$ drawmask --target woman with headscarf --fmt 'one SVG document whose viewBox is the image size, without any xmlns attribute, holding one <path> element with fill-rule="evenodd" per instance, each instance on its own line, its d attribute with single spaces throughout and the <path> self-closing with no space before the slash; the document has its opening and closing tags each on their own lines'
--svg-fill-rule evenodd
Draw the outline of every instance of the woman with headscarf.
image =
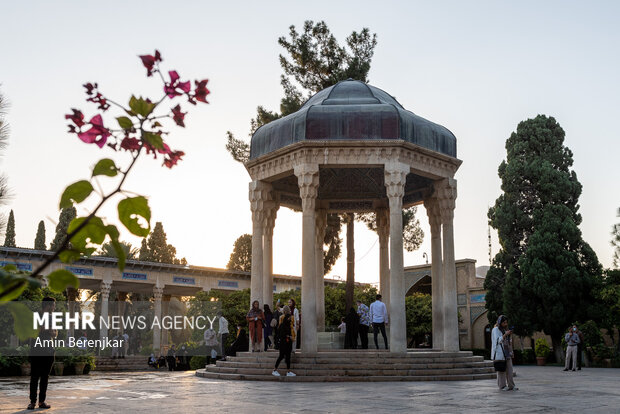
<svg viewBox="0 0 620 414">
<path fill-rule="evenodd" d="M 512 361 L 513 354 L 512 343 L 512 330 L 508 330 L 508 321 L 506 316 L 500 315 L 492 331 L 492 342 L 491 357 L 493 361 L 506 361 L 505 371 L 497 371 L 497 381 L 499 389 L 503 391 L 507 391 L 518 390 L 514 383 L 514 379 Z"/>
<path fill-rule="evenodd" d="M 272 346 L 273 342 L 273 328 L 272 326 L 273 314 L 268 304 L 264 304 L 264 315 L 265 319 L 264 328 L 264 336 L 265 340 L 264 349 L 266 352 Z"/>
<path fill-rule="evenodd" d="M 279 356 L 276 362 L 272 375 L 279 377 L 278 367 L 283 358 L 285 359 L 287 370 L 287 376 L 295 376 L 295 374 L 290 371 L 291 356 L 292 348 L 296 338 L 296 333 L 294 327 L 294 318 L 291 314 L 289 306 L 283 306 L 283 315 L 281 315 L 279 323 L 278 335 L 280 339 Z"/>
<path fill-rule="evenodd" d="M 296 302 L 293 298 L 289 298 L 288 304 L 294 323 L 294 328 L 296 337 L 299 337 L 300 323 L 300 318 L 299 311 L 296 306 Z M 297 346 L 298 341 L 294 341 L 293 344 L 292 351 L 294 352 Z"/>
<path fill-rule="evenodd" d="M 248 338 L 245 329 L 240 327 L 236 338 L 233 342 L 230 347 L 226 348 L 225 352 L 226 356 L 236 356 L 236 352 L 247 352 L 249 348 Z"/>
<path fill-rule="evenodd" d="M 250 334 L 250 341 L 252 345 L 252 352 L 258 352 L 262 351 L 261 346 L 262 341 L 263 337 L 263 323 L 265 318 L 263 312 L 260 308 L 258 300 L 254 300 L 251 308 L 246 316 L 246 319 L 248 322 Z"/>
<path fill-rule="evenodd" d="M 359 321 L 359 316 L 353 307 L 351 307 L 349 312 L 344 320 L 346 328 L 345 335 L 345 349 L 357 349 L 357 340 Z"/>
</svg>

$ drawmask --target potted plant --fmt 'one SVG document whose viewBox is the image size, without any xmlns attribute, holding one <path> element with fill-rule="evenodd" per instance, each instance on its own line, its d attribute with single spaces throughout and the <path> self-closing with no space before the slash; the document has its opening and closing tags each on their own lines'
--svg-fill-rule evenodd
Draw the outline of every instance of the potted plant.
<svg viewBox="0 0 620 414">
<path fill-rule="evenodd" d="M 31 372 L 31 366 L 30 362 L 26 359 L 20 364 L 21 374 L 23 376 L 30 376 Z"/>
<path fill-rule="evenodd" d="M 545 338 L 539 338 L 535 343 L 535 350 L 537 365 L 541 366 L 545 365 L 548 356 L 550 352 L 550 348 Z"/>
<path fill-rule="evenodd" d="M 55 361 L 57 362 L 54 362 L 53 367 L 54 374 L 57 376 L 61 376 L 63 375 L 64 367 L 64 362 L 59 361 Z"/>
<path fill-rule="evenodd" d="M 75 375 L 83 375 L 83 372 L 88 359 L 87 355 L 80 355 L 73 358 L 73 364 L 75 371 Z"/>
</svg>

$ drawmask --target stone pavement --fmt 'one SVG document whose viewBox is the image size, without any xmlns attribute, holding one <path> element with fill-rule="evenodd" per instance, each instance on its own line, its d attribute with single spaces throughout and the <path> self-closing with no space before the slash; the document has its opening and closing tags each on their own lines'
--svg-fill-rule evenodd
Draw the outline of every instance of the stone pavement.
<svg viewBox="0 0 620 414">
<path fill-rule="evenodd" d="M 587 368 L 579 372 L 564 372 L 558 367 L 517 366 L 516 384 L 521 390 L 513 392 L 499 392 L 493 380 L 433 382 L 347 383 L 283 383 L 211 380 L 196 377 L 193 371 L 181 372 L 145 372 L 119 373 L 93 372 L 90 376 L 51 378 L 47 402 L 54 407 L 49 412 L 74 413 L 111 413 L 142 412 L 146 413 L 233 412 L 237 414 L 250 413 L 345 413 L 362 412 L 486 413 L 509 412 L 520 413 L 547 412 L 620 413 L 620 369 Z M 24 412 L 28 401 L 28 377 L 0 377 L 0 413 Z"/>
</svg>

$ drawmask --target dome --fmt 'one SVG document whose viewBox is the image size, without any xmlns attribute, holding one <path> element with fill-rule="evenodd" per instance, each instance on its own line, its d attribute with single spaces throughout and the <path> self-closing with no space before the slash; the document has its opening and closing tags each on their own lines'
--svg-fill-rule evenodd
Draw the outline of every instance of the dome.
<svg viewBox="0 0 620 414">
<path fill-rule="evenodd" d="M 251 141 L 250 160 L 254 159 L 292 144 L 306 140 L 402 140 L 456 158 L 456 138 L 447 128 L 429 121 L 403 108 L 391 95 L 380 89 L 360 81 L 349 79 L 340 82 L 315 94 L 296 112 L 262 126 L 253 134 Z"/>
</svg>

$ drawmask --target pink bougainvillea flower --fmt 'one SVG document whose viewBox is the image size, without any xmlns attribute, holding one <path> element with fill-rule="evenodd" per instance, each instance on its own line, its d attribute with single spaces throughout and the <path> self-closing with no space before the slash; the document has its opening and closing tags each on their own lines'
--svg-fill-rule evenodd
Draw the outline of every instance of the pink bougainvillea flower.
<svg viewBox="0 0 620 414">
<path fill-rule="evenodd" d="M 98 87 L 98 84 L 96 83 L 87 83 L 82 86 L 86 88 L 86 91 L 87 95 L 91 96 Z"/>
<path fill-rule="evenodd" d="M 180 158 L 186 154 L 182 151 L 172 151 L 167 154 L 166 155 L 164 159 L 164 165 L 169 168 L 171 168 L 175 165 L 178 164 L 176 163 L 182 159 Z"/>
<path fill-rule="evenodd" d="M 84 118 L 84 116 L 82 112 L 76 109 L 72 108 L 73 114 L 69 114 L 65 115 L 65 119 L 67 119 L 71 120 L 74 124 L 75 125 L 69 125 L 69 132 L 74 133 L 75 133 L 79 131 L 81 127 L 85 125 Z"/>
<path fill-rule="evenodd" d="M 191 84 L 189 81 L 183 82 L 179 81 L 180 77 L 176 71 L 169 71 L 169 75 L 171 79 L 170 83 L 166 83 L 164 87 L 164 91 L 170 99 L 171 98 L 182 95 L 182 93 L 189 93 L 191 89 Z M 180 91 L 176 90 L 179 89 Z"/>
<path fill-rule="evenodd" d="M 136 151 L 140 149 L 141 145 L 140 140 L 130 137 L 126 136 L 122 141 L 119 147 L 128 151 Z"/>
<path fill-rule="evenodd" d="M 147 76 L 151 77 L 154 72 L 154 68 L 155 64 L 162 61 L 161 55 L 160 55 L 159 51 L 155 50 L 155 55 L 141 55 L 139 56 L 142 61 L 143 64 L 147 70 Z"/>
<path fill-rule="evenodd" d="M 188 112 L 182 112 L 181 109 L 180 105 L 175 106 L 177 107 L 172 108 L 173 119 L 176 124 L 182 127 L 185 127 L 184 122 L 184 118 L 187 113 Z"/>
<path fill-rule="evenodd" d="M 207 95 L 211 93 L 210 92 L 207 88 L 208 79 L 207 79 L 199 81 L 195 81 L 196 89 L 195 87 L 194 95 L 195 99 L 202 102 L 207 103 L 209 102 L 206 99 Z"/>
<path fill-rule="evenodd" d="M 84 132 L 79 132 L 78 136 L 83 142 L 88 143 L 94 143 L 101 148 L 104 146 L 108 138 L 111 134 L 108 129 L 104 127 L 101 115 L 95 115 L 89 122 L 91 128 Z"/>
</svg>

